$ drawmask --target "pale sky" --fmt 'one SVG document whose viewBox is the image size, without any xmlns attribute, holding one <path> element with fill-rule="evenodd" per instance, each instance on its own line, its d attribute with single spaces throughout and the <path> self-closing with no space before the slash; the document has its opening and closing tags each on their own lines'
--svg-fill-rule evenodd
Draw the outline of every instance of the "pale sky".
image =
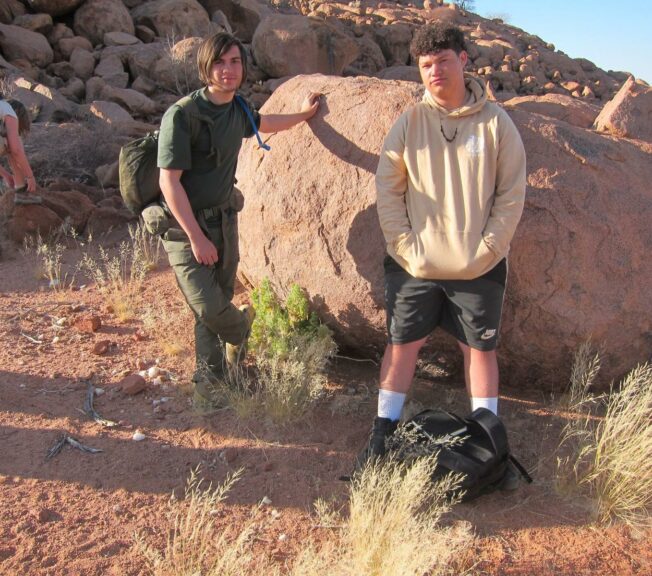
<svg viewBox="0 0 652 576">
<path fill-rule="evenodd" d="M 626 71 L 652 84 L 652 0 L 639 0 L 610 2 L 583 0 L 475 0 L 474 12 L 484 17 L 493 16 L 502 17 L 508 23 L 538 36 L 543 40 L 554 44 L 556 49 L 562 51 L 572 58 L 582 57 L 590 60 L 605 71 L 612 70 Z"/>
</svg>

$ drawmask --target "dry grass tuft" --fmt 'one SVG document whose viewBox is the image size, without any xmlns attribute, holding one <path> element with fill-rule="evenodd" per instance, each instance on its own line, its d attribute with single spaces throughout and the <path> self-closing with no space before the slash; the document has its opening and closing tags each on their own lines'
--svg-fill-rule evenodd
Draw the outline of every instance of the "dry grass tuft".
<svg viewBox="0 0 652 576">
<path fill-rule="evenodd" d="M 632 370 L 617 389 L 613 387 L 607 396 L 592 396 L 590 386 L 598 371 L 599 358 L 582 347 L 576 358 L 571 380 L 570 403 L 579 414 L 564 427 L 559 448 L 556 485 L 560 492 L 568 494 L 584 494 L 592 500 L 596 520 L 604 524 L 619 520 L 635 527 L 650 526 L 650 508 L 652 500 L 652 365 L 647 363 Z"/>
<path fill-rule="evenodd" d="M 241 475 L 241 470 L 228 477 L 224 483 L 215 488 L 210 485 L 204 489 L 197 472 L 193 470 L 187 484 L 184 501 L 179 502 L 172 500 L 170 504 L 170 514 L 172 525 L 164 550 L 160 551 L 148 544 L 140 533 L 135 536 L 137 549 L 145 559 L 147 572 L 155 576 L 241 576 L 251 573 L 250 568 L 253 558 L 251 546 L 255 525 L 252 518 L 240 531 L 222 530 L 215 526 L 214 517 L 221 509 L 227 494 Z"/>
<path fill-rule="evenodd" d="M 28 236 L 24 239 L 23 246 L 23 251 L 26 255 L 33 254 L 37 257 L 37 266 L 35 269 L 35 276 L 40 279 L 43 278 L 48 280 L 49 287 L 56 291 L 64 291 L 71 287 L 74 282 L 78 267 L 74 265 L 72 268 L 64 263 L 64 256 L 67 248 L 62 238 L 62 234 L 56 234 L 47 240 L 42 238 L 40 234 L 35 237 Z"/>
<path fill-rule="evenodd" d="M 120 321 L 125 322 L 135 317 L 140 299 L 140 292 L 145 276 L 152 268 L 152 255 L 156 249 L 146 246 L 156 241 L 146 234 L 139 223 L 135 228 L 130 227 L 130 241 L 123 241 L 120 245 L 117 254 L 112 255 L 101 246 L 98 249 L 98 257 L 94 258 L 88 251 L 84 253 L 81 264 L 82 270 L 86 271 L 105 297 L 107 306 Z"/>
<path fill-rule="evenodd" d="M 132 247 L 133 254 L 138 254 L 146 271 L 149 272 L 158 268 L 160 260 L 161 241 L 158 236 L 154 236 L 147 231 L 144 226 L 140 224 L 134 225 L 129 225 L 128 229 Z"/>
<path fill-rule="evenodd" d="M 166 358 L 178 358 L 187 352 L 187 347 L 182 344 L 179 324 L 186 323 L 192 324 L 193 320 L 189 310 L 183 302 L 180 306 L 173 306 L 171 310 L 168 302 L 164 306 L 157 300 L 147 302 L 141 314 L 141 319 L 146 333 L 157 342 L 161 352 Z"/>
<path fill-rule="evenodd" d="M 319 549 L 313 544 L 304 549 L 293 566 L 292 576 L 323 576 L 327 575 L 348 576 L 415 576 L 460 573 L 460 568 L 452 568 L 454 559 L 462 556 L 462 551 L 473 542 L 472 534 L 466 526 L 442 527 L 441 519 L 454 503 L 447 497 L 459 484 L 460 478 L 450 475 L 436 482 L 432 481 L 431 476 L 436 465 L 436 457 L 420 458 L 409 466 L 392 460 L 367 466 L 351 485 L 349 520 L 342 521 L 341 533 Z M 337 519 L 323 510 L 323 502 L 319 512 L 320 518 L 326 517 L 331 524 L 336 524 Z"/>
</svg>

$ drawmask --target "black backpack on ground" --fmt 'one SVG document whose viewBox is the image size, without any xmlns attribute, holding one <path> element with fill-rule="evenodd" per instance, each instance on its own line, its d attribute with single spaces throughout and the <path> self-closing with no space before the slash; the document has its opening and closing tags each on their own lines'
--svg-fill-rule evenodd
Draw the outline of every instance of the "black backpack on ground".
<svg viewBox="0 0 652 576">
<path fill-rule="evenodd" d="M 519 475 L 530 484 L 532 479 L 524 468 L 510 453 L 506 430 L 501 420 L 488 409 L 478 408 L 466 418 L 438 409 L 432 409 L 421 412 L 403 425 L 415 435 L 417 444 L 430 444 L 438 454 L 438 462 L 433 477 L 435 481 L 451 471 L 464 474 L 460 490 L 464 492 L 462 499 L 469 500 L 500 488 L 507 473 Z M 400 453 L 401 445 L 392 447 Z"/>
</svg>

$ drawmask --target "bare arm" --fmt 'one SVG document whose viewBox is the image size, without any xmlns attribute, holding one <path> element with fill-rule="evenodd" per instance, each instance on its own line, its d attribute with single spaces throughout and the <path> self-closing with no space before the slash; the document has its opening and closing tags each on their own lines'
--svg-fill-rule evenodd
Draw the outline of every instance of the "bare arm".
<svg viewBox="0 0 652 576">
<path fill-rule="evenodd" d="M 7 141 L 11 158 L 19 174 L 14 174 L 15 180 L 19 182 L 24 178 L 27 184 L 27 191 L 33 194 L 36 190 L 36 182 L 32 170 L 25 153 L 22 141 L 19 135 L 18 120 L 12 116 L 6 115 L 4 119 L 7 132 Z"/>
<path fill-rule="evenodd" d="M 167 205 L 175 218 L 189 237 L 193 253 L 198 263 L 211 266 L 216 263 L 219 257 L 217 250 L 213 243 L 209 240 L 201 229 L 194 215 L 186 193 L 180 181 L 183 171 L 160 168 L 159 184 Z"/>
<path fill-rule="evenodd" d="M 273 114 L 261 115 L 261 119 L 259 131 L 265 133 L 271 133 L 283 131 L 288 129 L 303 121 L 310 119 L 316 112 L 319 106 L 319 102 L 320 94 L 316 93 L 310 93 L 303 101 L 300 111 L 296 113 L 286 114 Z"/>
</svg>

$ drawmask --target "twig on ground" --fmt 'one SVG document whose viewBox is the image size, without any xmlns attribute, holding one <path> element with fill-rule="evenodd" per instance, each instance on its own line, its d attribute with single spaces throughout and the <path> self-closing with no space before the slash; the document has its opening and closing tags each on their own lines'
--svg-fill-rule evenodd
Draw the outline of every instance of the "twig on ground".
<svg viewBox="0 0 652 576">
<path fill-rule="evenodd" d="M 375 365 L 375 366 L 379 366 L 377 362 L 371 359 L 366 358 L 362 358 L 362 359 L 345 356 L 339 354 L 335 354 L 334 357 L 336 358 L 348 360 L 356 362 L 369 362 Z"/>
<path fill-rule="evenodd" d="M 48 451 L 46 458 L 47 461 L 58 454 L 66 443 L 75 448 L 83 452 L 92 453 L 96 453 L 103 452 L 103 450 L 86 446 L 74 438 L 64 433 L 60 436 L 52 447 Z"/>
<path fill-rule="evenodd" d="M 86 415 L 102 426 L 107 427 L 115 427 L 119 425 L 117 422 L 106 419 L 99 415 L 95 410 L 93 406 L 93 400 L 95 388 L 91 382 L 87 382 L 87 392 L 84 404 L 83 411 Z"/>
<path fill-rule="evenodd" d="M 63 394 L 64 393 L 69 392 L 74 390 L 74 388 L 68 387 L 63 387 L 65 388 L 55 389 L 50 389 L 42 388 L 37 390 L 37 392 L 44 394 L 55 393 Z"/>
<path fill-rule="evenodd" d="M 21 331 L 20 334 L 22 336 L 32 343 L 37 344 L 42 344 L 43 342 L 43 340 L 39 340 L 28 335 Z"/>
</svg>

